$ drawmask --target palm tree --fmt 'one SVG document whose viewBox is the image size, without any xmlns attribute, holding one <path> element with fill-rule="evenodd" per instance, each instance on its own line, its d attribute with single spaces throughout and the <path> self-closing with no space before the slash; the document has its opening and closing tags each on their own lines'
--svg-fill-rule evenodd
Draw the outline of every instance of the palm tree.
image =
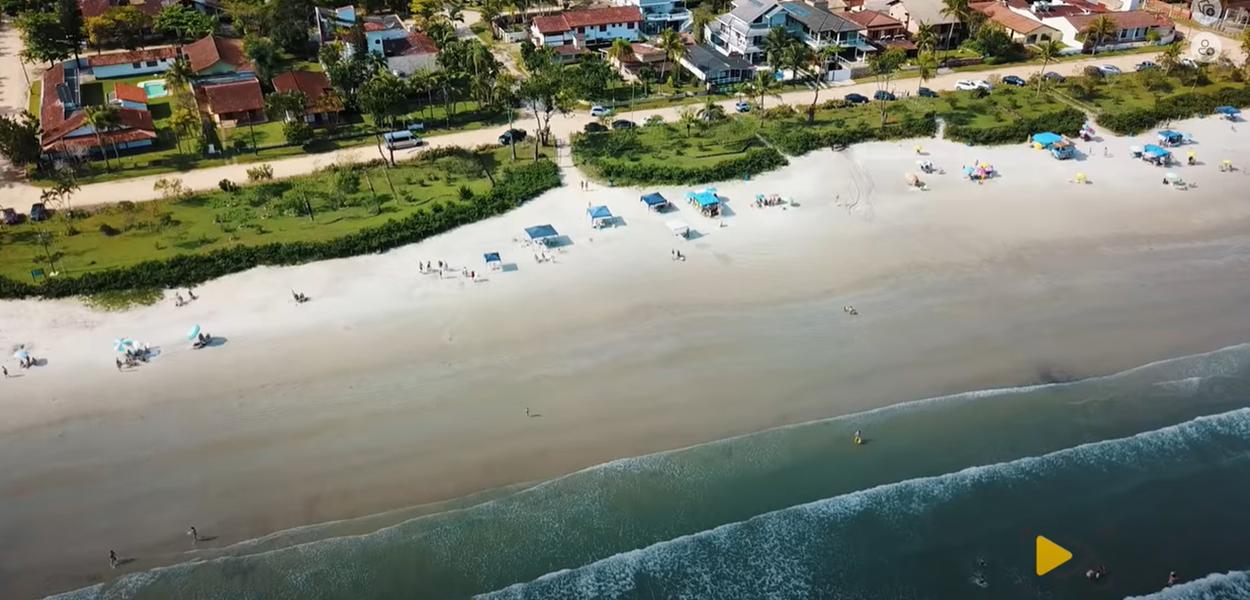
<svg viewBox="0 0 1250 600">
<path fill-rule="evenodd" d="M 1093 53 L 1096 54 L 1099 46 L 1109 38 L 1114 37 L 1118 31 L 1118 27 L 1113 19 L 1105 14 L 1100 14 L 1092 20 L 1090 22 L 1083 31 L 1087 39 L 1091 44 Z"/>
<path fill-rule="evenodd" d="M 447 17 L 450 21 L 464 23 L 464 18 L 463 14 L 464 8 L 464 4 L 463 0 L 448 0 L 445 4 L 445 8 Z"/>
<path fill-rule="evenodd" d="M 1040 94 L 1045 78 L 1046 69 L 1049 63 L 1060 55 L 1063 46 L 1060 42 L 1053 40 L 1048 40 L 1038 44 L 1038 54 L 1043 60 L 1041 71 L 1039 72 L 1037 93 Z"/>
<path fill-rule="evenodd" d="M 726 118 L 726 112 L 723 106 L 718 104 L 709 98 L 704 106 L 697 112 L 697 117 L 705 122 L 715 122 L 720 121 Z"/>
<path fill-rule="evenodd" d="M 634 56 L 632 45 L 629 41 L 624 38 L 615 38 L 607 52 L 608 57 L 614 60 L 620 65 L 633 60 Z"/>
<path fill-rule="evenodd" d="M 164 75 L 171 92 L 176 95 L 185 90 L 196 74 L 186 57 L 178 57 L 170 66 Z"/>
<path fill-rule="evenodd" d="M 764 40 L 762 46 L 765 52 L 765 57 L 774 72 L 781 71 L 785 63 L 787 50 L 798 42 L 795 37 L 782 27 L 778 26 L 771 28 Z"/>
<path fill-rule="evenodd" d="M 960 25 L 966 26 L 971 21 L 971 15 L 970 0 L 943 0 L 942 15 L 957 19 Z M 947 39 L 944 45 L 945 49 L 949 49 L 954 32 L 954 24 L 946 24 L 947 35 Z"/>
<path fill-rule="evenodd" d="M 705 40 L 705 29 L 715 18 L 715 14 L 705 6 L 702 5 L 691 12 L 692 33 L 696 42 L 702 44 Z"/>
<path fill-rule="evenodd" d="M 685 43 L 676 31 L 670 29 L 666 29 L 659 35 L 658 48 L 665 53 L 667 62 L 677 66 L 680 61 L 685 55 Z M 675 77 L 679 77 L 680 70 L 674 69 Z M 663 77 L 663 68 L 662 70 L 662 79 Z"/>
<path fill-rule="evenodd" d="M 752 87 L 757 95 L 759 108 L 764 109 L 764 96 L 771 96 L 780 99 L 780 95 L 778 91 L 780 84 L 777 80 L 773 72 L 769 72 L 761 70 L 755 72 L 754 79 L 751 81 Z"/>
<path fill-rule="evenodd" d="M 688 138 L 689 137 L 692 126 L 699 122 L 698 112 L 690 108 L 683 108 L 679 113 L 679 123 L 685 127 Z"/>
<path fill-rule="evenodd" d="M 1175 67 L 1179 65 L 1181 57 L 1187 48 L 1187 41 L 1182 40 L 1174 42 L 1166 47 L 1160 55 L 1160 62 L 1164 69 L 1165 75 L 1170 73 Z"/>
<path fill-rule="evenodd" d="M 932 50 L 918 56 L 915 64 L 920 82 L 918 88 L 923 87 L 925 83 L 933 77 L 936 73 L 938 65 L 936 58 Z"/>
<path fill-rule="evenodd" d="M 85 108 L 86 123 L 92 127 L 98 146 L 106 164 L 106 171 L 110 171 L 111 167 L 103 139 L 103 135 L 119 126 L 120 122 L 120 111 L 116 106 L 108 105 L 101 106 L 89 106 Z"/>
<path fill-rule="evenodd" d="M 927 51 L 931 53 L 935 51 L 938 38 L 937 32 L 932 25 L 921 20 L 917 25 L 917 30 L 914 36 L 914 42 L 919 52 L 923 53 Z"/>
<path fill-rule="evenodd" d="M 491 33 L 492 39 L 495 37 L 495 28 L 494 23 L 495 19 L 499 17 L 502 12 L 503 6 L 502 0 L 482 0 L 478 8 L 482 21 L 486 23 Z"/>
</svg>

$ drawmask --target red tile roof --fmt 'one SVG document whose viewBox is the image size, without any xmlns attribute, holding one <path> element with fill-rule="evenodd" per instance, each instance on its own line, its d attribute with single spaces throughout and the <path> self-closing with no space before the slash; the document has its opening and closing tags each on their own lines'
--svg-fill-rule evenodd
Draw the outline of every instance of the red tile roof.
<svg viewBox="0 0 1250 600">
<path fill-rule="evenodd" d="M 276 92 L 291 92 L 295 91 L 302 92 L 307 100 L 307 113 L 321 112 L 318 102 L 332 88 L 325 73 L 306 71 L 294 71 L 279 74 L 273 78 L 272 83 Z"/>
<path fill-rule="evenodd" d="M 1168 17 L 1140 10 L 1132 11 L 1110 12 L 1103 14 L 1113 20 L 1119 29 L 1131 29 L 1141 27 L 1161 27 L 1170 28 L 1175 25 Z M 1068 21 L 1078 32 L 1086 29 L 1090 22 L 1102 15 L 1092 14 L 1088 15 L 1078 15 L 1066 17 Z"/>
<path fill-rule="evenodd" d="M 174 47 L 159 48 L 104 54 L 88 57 L 88 64 L 93 67 L 115 65 L 154 60 L 168 60 L 178 57 L 179 49 Z"/>
<path fill-rule="evenodd" d="M 146 91 L 142 88 L 138 86 L 124 83 L 116 83 L 114 87 L 114 95 L 118 100 L 144 104 L 149 100 Z"/>
<path fill-rule="evenodd" d="M 541 16 L 533 18 L 533 25 L 544 35 L 564 32 L 580 27 L 642 22 L 642 15 L 640 9 L 634 6 L 624 6 L 568 11 L 554 16 Z"/>
<path fill-rule="evenodd" d="M 254 79 L 203 86 L 202 89 L 208 105 L 209 111 L 216 115 L 264 109 L 264 102 L 262 92 L 258 81 Z"/>
<path fill-rule="evenodd" d="M 210 68 L 219 62 L 224 62 L 234 67 L 236 71 L 251 71 L 253 68 L 243 52 L 243 42 L 237 39 L 223 38 L 211 34 L 204 38 L 182 47 L 182 51 L 187 57 L 193 70 L 199 72 Z"/>
<path fill-rule="evenodd" d="M 1026 34 L 1041 28 L 1055 29 L 1040 22 L 1015 12 L 1008 7 L 995 2 L 971 4 L 972 8 L 988 16 L 990 21 L 1002 26 L 1009 31 L 1021 34 Z"/>
<path fill-rule="evenodd" d="M 865 28 L 877 28 L 904 27 L 903 23 L 884 13 L 877 11 L 865 10 L 863 11 L 849 12 L 839 13 L 839 16 L 843 17 Z"/>
<path fill-rule="evenodd" d="M 404 38 L 383 40 L 384 55 L 389 56 L 436 54 L 440 51 L 438 47 L 428 35 L 422 32 L 411 32 Z"/>
</svg>

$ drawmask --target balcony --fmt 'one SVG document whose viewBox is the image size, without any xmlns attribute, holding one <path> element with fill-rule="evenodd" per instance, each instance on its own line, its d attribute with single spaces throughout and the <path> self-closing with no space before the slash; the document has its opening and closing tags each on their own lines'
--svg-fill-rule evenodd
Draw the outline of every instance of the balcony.
<svg viewBox="0 0 1250 600">
<path fill-rule="evenodd" d="M 683 21 L 690 19 L 690 12 L 684 9 L 680 9 L 669 12 L 653 11 L 644 11 L 644 18 L 648 21 L 656 22 L 658 21 L 662 22 Z"/>
</svg>

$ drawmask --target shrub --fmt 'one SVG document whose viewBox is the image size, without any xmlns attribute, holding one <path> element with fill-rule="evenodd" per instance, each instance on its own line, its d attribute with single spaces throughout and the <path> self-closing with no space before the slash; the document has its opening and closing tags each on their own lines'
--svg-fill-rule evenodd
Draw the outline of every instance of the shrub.
<svg viewBox="0 0 1250 600">
<path fill-rule="evenodd" d="M 274 176 L 272 166 L 267 163 L 252 167 L 246 170 L 248 180 L 252 182 L 272 180 Z"/>
<path fill-rule="evenodd" d="M 692 166 L 625 163 L 614 161 L 589 161 L 600 176 L 616 183 L 643 183 L 692 184 L 735 179 L 772 170 L 788 164 L 785 158 L 777 151 L 766 147 L 757 147 L 748 150 L 736 158 L 727 159 L 711 165 Z"/>
<path fill-rule="evenodd" d="M 1175 94 L 1158 99 L 1153 107 L 1131 108 L 1105 111 L 1096 118 L 1099 125 L 1119 134 L 1136 134 L 1147 130 L 1165 121 L 1211 114 L 1217 106 L 1227 105 L 1241 107 L 1250 106 L 1250 88 L 1241 85 L 1224 87 L 1213 92 L 1186 92 Z"/>
<path fill-rule="evenodd" d="M 98 231 L 102 234 L 107 237 L 112 237 L 117 235 L 122 232 L 107 223 L 101 223 L 98 228 Z"/>
<path fill-rule="evenodd" d="M 461 185 L 458 189 L 458 195 L 461 201 L 471 201 L 474 197 L 474 192 L 466 185 Z"/>
<path fill-rule="evenodd" d="M 313 128 L 308 123 L 301 119 L 285 122 L 282 128 L 284 137 L 290 145 L 295 145 L 302 146 L 312 141 L 314 135 Z"/>
<path fill-rule="evenodd" d="M 219 189 L 225 192 L 232 193 L 238 191 L 239 186 L 232 181 L 228 179 L 223 179 L 218 182 Z"/>
<path fill-rule="evenodd" d="M 924 115 L 909 116 L 897 123 L 889 124 L 884 128 L 859 125 L 847 128 L 839 120 L 827 126 L 814 126 L 799 122 L 771 123 L 761 134 L 771 143 L 790 155 L 801 155 L 822 148 L 838 148 L 865 141 L 874 140 L 896 139 L 912 137 L 930 137 L 936 133 L 936 121 L 932 113 Z"/>
<path fill-rule="evenodd" d="M 1055 111 L 1005 122 L 989 127 L 978 127 L 952 124 L 947 127 L 945 133 L 947 138 L 966 143 L 980 145 L 1007 144 L 1026 141 L 1030 134 L 1045 131 L 1050 131 L 1072 136 L 1078 134 L 1086 119 L 1085 114 L 1078 109 L 1067 107 Z"/>
</svg>

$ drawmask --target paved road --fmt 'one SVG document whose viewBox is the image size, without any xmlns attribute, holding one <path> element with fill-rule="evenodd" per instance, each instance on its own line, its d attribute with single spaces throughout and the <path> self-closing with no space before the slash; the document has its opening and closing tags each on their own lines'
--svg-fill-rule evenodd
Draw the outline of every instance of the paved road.
<svg viewBox="0 0 1250 600">
<path fill-rule="evenodd" d="M 161 177 L 178 177 L 190 188 L 198 190 L 215 189 L 221 179 L 245 182 L 248 164 L 234 164 L 158 176 L 148 176 L 87 185 L 77 195 L 75 205 L 106 204 L 124 200 L 141 201 L 158 197 L 152 186 Z M 269 161 L 276 177 L 286 177 L 308 173 L 331 164 L 370 160 L 380 157 L 375 146 L 363 146 L 319 154 Z M 1039 65 L 1016 65 L 973 73 L 953 73 L 939 76 L 925 83 L 934 90 L 952 90 L 957 79 L 986 78 L 992 75 L 1016 74 L 1025 77 L 1037 71 Z M 1129 72 L 1137 62 L 1153 57 L 1149 54 L 1134 54 L 1107 58 L 1095 57 L 1053 65 L 1047 68 L 1067 75 L 1079 73 L 1087 65 L 1114 64 Z M 456 145 L 470 147 L 494 142 L 502 128 L 448 134 L 429 138 L 430 146 Z M 583 110 L 575 114 L 554 117 L 551 127 L 556 136 L 564 140 L 592 120 Z M 38 199 L 40 189 L 20 183 L 4 193 L 8 204 L 24 207 Z M 820 91 L 821 101 L 853 92 L 870 95 L 876 90 L 875 82 L 848 84 Z M 677 119 L 680 106 L 625 112 L 621 115 L 641 122 L 652 115 L 658 115 L 669 121 Z M 780 101 L 801 106 L 812 102 L 813 91 L 805 90 L 784 94 Z M 896 83 L 895 90 L 913 92 L 920 83 L 915 79 L 906 79 Z M 516 126 L 532 131 L 537 123 L 527 115 L 517 120 Z M 409 157 L 419 150 L 396 151 L 396 159 Z M 732 110 L 733 99 L 719 103 Z M 769 97 L 765 104 L 771 106 L 779 101 Z"/>
</svg>

